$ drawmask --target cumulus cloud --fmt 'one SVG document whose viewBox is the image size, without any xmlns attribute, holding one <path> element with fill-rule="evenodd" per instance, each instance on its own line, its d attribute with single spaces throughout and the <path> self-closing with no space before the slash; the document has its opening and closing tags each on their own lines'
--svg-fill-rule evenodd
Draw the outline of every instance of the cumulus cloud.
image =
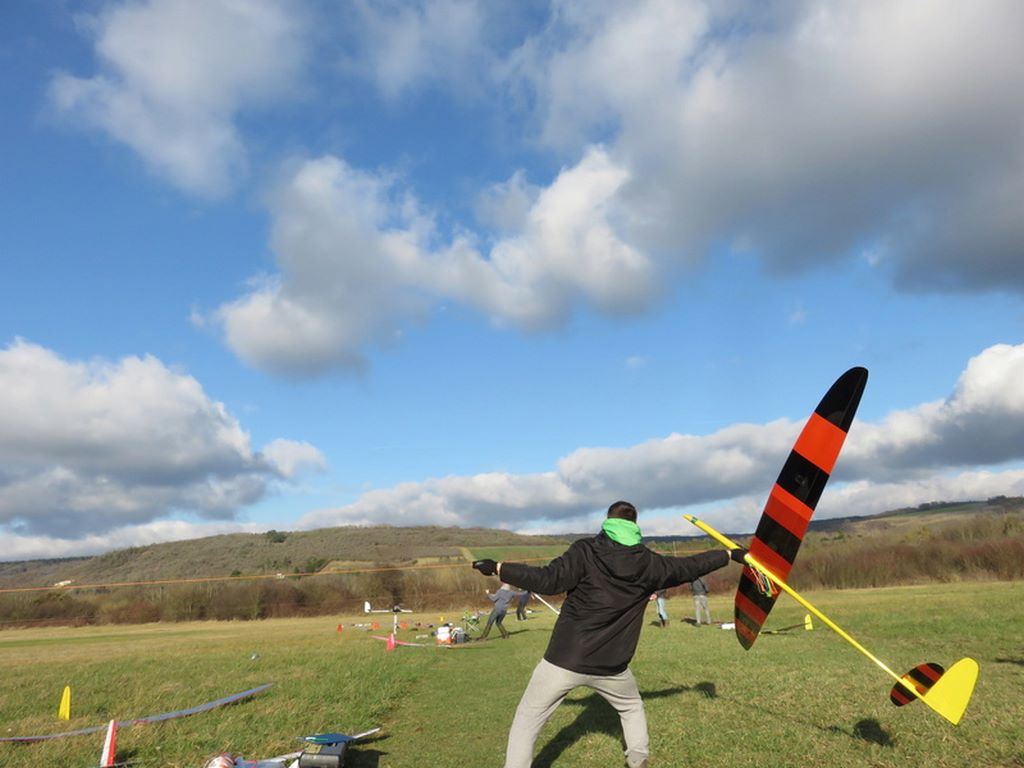
<svg viewBox="0 0 1024 768">
<path fill-rule="evenodd" d="M 327 468 L 327 462 L 320 450 L 306 442 L 301 442 L 284 439 L 276 439 L 263 448 L 261 452 L 263 456 L 267 461 L 282 477 L 290 479 L 305 469 L 322 470 Z"/>
<path fill-rule="evenodd" d="M 540 139 L 567 152 L 597 136 L 611 145 L 633 180 L 621 193 L 621 205 L 635 214 L 635 234 L 648 249 L 675 248 L 684 260 L 705 252 L 709 243 L 741 239 L 775 270 L 791 271 L 860 253 L 868 243 L 885 242 L 899 286 L 910 289 L 1024 289 L 1024 261 L 1021 257 L 1022 218 L 1017 214 L 1024 175 L 1024 97 L 1015 82 L 1024 60 L 1015 32 L 1024 22 L 1024 7 L 1009 0 L 972 3 L 811 1 L 765 7 L 757 3 L 646 2 L 558 6 L 557 20 L 521 49 L 512 77 L 535 96 Z"/>
<path fill-rule="evenodd" d="M 522 169 L 480 191 L 475 222 L 456 222 L 443 237 L 433 223 L 450 219 L 390 176 L 358 169 L 335 155 L 311 160 L 298 170 L 271 203 L 277 271 L 217 311 L 229 345 L 249 364 L 300 376 L 363 363 L 368 345 L 392 342 L 440 302 L 460 302 L 502 326 L 538 331 L 559 325 L 582 303 L 608 313 L 645 310 L 677 274 L 702 265 L 731 242 L 782 275 L 848 259 L 866 259 L 906 291 L 1024 291 L 1024 218 L 1018 214 L 1024 186 L 1024 92 L 1017 85 L 1024 57 L 1015 32 L 1024 24 L 1024 6 L 1011 0 L 904 2 L 826 0 L 776 4 L 662 0 L 551 4 L 545 15 L 518 14 L 515 45 L 490 33 L 498 10 L 471 0 L 434 3 L 356 4 L 348 40 L 352 69 L 373 81 L 385 99 L 405 98 L 435 88 L 470 98 L 527 129 L 515 152 L 554 152 L 564 166 L 549 178 L 529 178 Z"/>
<path fill-rule="evenodd" d="M 88 78 L 61 72 L 50 83 L 50 101 L 62 115 L 97 129 L 134 150 L 150 168 L 183 190 L 207 196 L 223 195 L 246 167 L 246 152 L 235 121 L 244 109 L 262 106 L 286 95 L 297 79 L 305 54 L 302 30 L 293 5 L 274 0 L 211 0 L 187 4 L 172 0 L 147 0 L 107 6 L 99 15 L 86 21 L 85 28 L 94 38 L 100 73 Z"/>
<path fill-rule="evenodd" d="M 77 537 L 102 534 L 123 526 L 144 525 L 180 511 L 209 519 L 230 519 L 239 510 L 267 496 L 275 484 L 293 476 L 302 466 L 321 467 L 325 459 L 312 445 L 284 440 L 270 442 L 262 454 L 252 450 L 249 436 L 222 404 L 211 399 L 196 379 L 171 369 L 153 357 L 126 357 L 118 361 L 67 361 L 45 348 L 18 339 L 0 352 L 0 389 L 4 401 L 0 413 L 0 530 L 27 536 Z"/>
<path fill-rule="evenodd" d="M 179 541 L 235 533 L 255 533 L 267 530 L 265 525 L 240 523 L 228 521 L 208 522 L 191 522 L 180 520 L 158 520 L 149 523 L 122 526 L 102 534 L 91 533 L 78 537 L 63 536 L 56 532 L 49 534 L 9 534 L 4 536 L 4 548 L 0 555 L 0 560 L 11 561 L 90 556 L 114 550 L 165 542 Z"/>
<path fill-rule="evenodd" d="M 355 25 L 358 32 L 354 40 L 356 52 L 348 61 L 349 67 L 373 81 L 387 99 L 395 100 L 416 86 L 443 84 L 460 91 L 477 91 L 483 83 L 482 77 L 493 63 L 493 55 L 485 44 L 487 9 L 477 0 L 432 0 L 428 2 L 396 3 L 355 3 L 354 18 L 345 19 L 347 23 Z"/>
<path fill-rule="evenodd" d="M 658 521 L 657 511 L 698 507 L 714 509 L 706 516 L 733 531 L 752 531 L 765 499 L 804 421 L 777 420 L 766 424 L 737 424 L 708 435 L 671 435 L 624 448 L 580 448 L 560 460 L 551 472 L 523 475 L 500 473 L 427 480 L 369 492 L 349 506 L 311 513 L 300 521 L 301 527 L 375 523 L 497 526 L 534 531 L 563 530 L 589 520 L 618 497 L 630 499 Z M 817 511 L 819 517 L 867 514 L 926 501 L 993 497 L 1024 493 L 1024 472 L 1016 469 L 997 471 L 992 468 L 1024 460 L 1024 344 L 992 346 L 970 360 L 948 399 L 889 414 L 878 423 L 855 421 L 832 483 Z M 678 532 L 673 516 L 654 523 L 653 531 Z"/>
<path fill-rule="evenodd" d="M 877 424 L 862 424 L 852 435 L 843 459 L 840 477 L 846 477 L 848 473 L 884 480 L 909 472 L 926 471 L 933 468 L 997 464 L 1021 458 L 1024 434 L 1024 345 L 1000 345 L 991 346 L 970 360 L 950 396 L 944 400 L 893 413 Z"/>
<path fill-rule="evenodd" d="M 454 299 L 478 310 L 495 322 L 535 331 L 559 322 L 577 301 L 588 301 L 609 312 L 636 311 L 658 287 L 653 262 L 617 234 L 615 196 L 629 176 L 603 149 L 594 147 L 576 166 L 564 168 L 550 186 L 540 192 L 522 216 L 522 228 L 498 240 L 485 252 L 473 236 L 461 232 L 443 242 L 430 215 L 411 193 L 402 190 L 397 178 L 363 172 L 332 155 L 304 162 L 272 199 L 272 246 L 281 272 L 261 281 L 251 292 L 220 307 L 215 314 L 232 349 L 253 366 L 291 374 L 317 373 L 334 366 L 353 366 L 362 363 L 366 341 L 389 342 L 400 334 L 403 323 L 416 319 L 437 302 Z M 512 180 L 512 187 L 522 191 L 524 182 Z"/>
</svg>

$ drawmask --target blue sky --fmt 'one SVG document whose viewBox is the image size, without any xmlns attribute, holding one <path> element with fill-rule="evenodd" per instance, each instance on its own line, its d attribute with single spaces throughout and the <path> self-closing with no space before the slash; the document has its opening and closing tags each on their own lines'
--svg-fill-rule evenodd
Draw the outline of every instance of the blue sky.
<svg viewBox="0 0 1024 768">
<path fill-rule="evenodd" d="M 868 514 L 922 502 L 1024 494 L 1024 101 L 1019 84 L 1024 9 L 1016 2 L 666 2 L 528 2 L 502 7 L 474 0 L 370 3 L 139 0 L 16 4 L 0 23 L 0 257 L 0 560 L 66 556 L 224 532 L 366 524 L 484 525 L 529 532 L 588 531 L 619 497 L 639 504 L 645 533 L 691 533 L 680 513 L 693 510 L 728 530 L 750 530 L 799 428 L 833 379 L 854 364 L 872 372 L 861 409 L 817 516 Z"/>
</svg>

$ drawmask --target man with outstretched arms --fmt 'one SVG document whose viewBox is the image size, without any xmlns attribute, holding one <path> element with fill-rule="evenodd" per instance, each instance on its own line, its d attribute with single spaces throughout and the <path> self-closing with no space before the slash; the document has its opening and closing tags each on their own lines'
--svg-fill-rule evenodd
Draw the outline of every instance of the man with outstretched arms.
<svg viewBox="0 0 1024 768">
<path fill-rule="evenodd" d="M 574 542 L 565 553 L 544 567 L 476 560 L 472 566 L 487 576 L 497 574 L 502 581 L 542 595 L 568 593 L 544 656 L 535 669 L 517 709 L 509 735 L 505 768 L 530 768 L 535 742 L 543 725 L 570 690 L 583 685 L 596 691 L 619 712 L 626 746 L 625 755 L 629 768 L 645 768 L 649 754 L 649 740 L 643 705 L 636 682 L 628 667 L 637 645 L 648 598 L 654 591 L 680 585 L 728 564 L 731 553 L 721 549 L 687 557 L 660 556 L 642 545 L 635 506 L 620 500 L 611 505 L 600 535 Z M 742 550 L 732 550 L 733 560 L 742 561 Z"/>
</svg>

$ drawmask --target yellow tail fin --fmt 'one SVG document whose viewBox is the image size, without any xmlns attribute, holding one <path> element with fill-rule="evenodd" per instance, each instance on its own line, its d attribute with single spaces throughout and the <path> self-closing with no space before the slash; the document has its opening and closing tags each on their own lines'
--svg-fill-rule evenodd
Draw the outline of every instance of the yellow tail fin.
<svg viewBox="0 0 1024 768">
<path fill-rule="evenodd" d="M 932 709 L 955 725 L 959 723 L 970 701 L 979 673 L 979 664 L 973 658 L 963 658 L 946 671 L 941 677 L 922 697 L 922 701 Z"/>
</svg>

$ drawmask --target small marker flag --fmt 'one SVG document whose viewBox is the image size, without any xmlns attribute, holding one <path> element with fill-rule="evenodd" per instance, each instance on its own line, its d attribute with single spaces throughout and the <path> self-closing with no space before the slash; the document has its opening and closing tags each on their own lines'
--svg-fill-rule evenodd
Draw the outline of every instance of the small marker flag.
<svg viewBox="0 0 1024 768">
<path fill-rule="evenodd" d="M 116 764 L 117 721 L 112 719 L 109 723 L 99 764 L 100 768 L 109 768 Z"/>
<path fill-rule="evenodd" d="M 67 721 L 70 720 L 71 692 L 70 686 L 65 686 L 62 695 L 58 711 L 58 719 Z"/>
<path fill-rule="evenodd" d="M 396 645 L 394 633 L 390 633 L 387 639 L 386 646 L 386 651 L 392 651 L 395 649 Z"/>
</svg>

